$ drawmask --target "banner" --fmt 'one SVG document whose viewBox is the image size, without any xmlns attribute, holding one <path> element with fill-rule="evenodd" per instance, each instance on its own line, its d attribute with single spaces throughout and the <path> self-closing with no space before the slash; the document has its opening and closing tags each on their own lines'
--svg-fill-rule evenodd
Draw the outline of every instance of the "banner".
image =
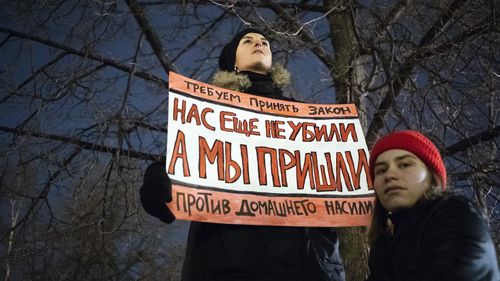
<svg viewBox="0 0 500 281">
<path fill-rule="evenodd" d="M 374 194 L 368 169 L 368 150 L 355 106 L 351 104 L 308 104 L 271 99 L 233 91 L 200 82 L 171 72 L 169 76 L 169 100 L 166 169 L 173 183 L 172 195 L 173 199 L 168 206 L 177 219 L 234 224 L 302 226 L 355 226 L 368 225 L 374 204 Z"/>
</svg>

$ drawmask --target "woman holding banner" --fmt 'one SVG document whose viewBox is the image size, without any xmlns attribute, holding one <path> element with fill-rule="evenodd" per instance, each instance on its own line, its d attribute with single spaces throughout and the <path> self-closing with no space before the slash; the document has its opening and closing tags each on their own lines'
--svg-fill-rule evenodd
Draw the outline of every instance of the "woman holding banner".
<svg viewBox="0 0 500 281">
<path fill-rule="evenodd" d="M 374 182 L 376 197 L 375 207 L 369 233 L 370 246 L 369 267 L 371 272 L 367 281 L 427 281 L 432 280 L 449 281 L 496 281 L 500 280 L 494 245 L 486 224 L 477 210 L 465 199 L 445 191 L 446 187 L 446 168 L 438 150 L 430 140 L 416 131 L 400 131 L 385 136 L 378 140 L 372 148 L 370 162 L 370 173 Z"/>
<path fill-rule="evenodd" d="M 182 281 L 237 280 L 289 280 L 341 281 L 345 280 L 343 265 L 339 252 L 338 238 L 334 229 L 326 228 L 284 227 L 216 224 L 212 223 L 191 222 L 182 277 Z M 219 58 L 219 72 L 214 77 L 213 85 L 273 99 L 290 100 L 284 96 L 281 88 L 289 82 L 289 73 L 283 68 L 278 66 L 272 67 L 272 56 L 270 44 L 263 32 L 256 29 L 245 29 L 237 34 L 223 49 Z M 164 203 L 172 201 L 170 180 L 165 171 L 165 163 L 154 163 L 146 169 L 143 186 L 140 191 L 142 205 L 148 213 L 167 223 L 176 219 Z"/>
</svg>

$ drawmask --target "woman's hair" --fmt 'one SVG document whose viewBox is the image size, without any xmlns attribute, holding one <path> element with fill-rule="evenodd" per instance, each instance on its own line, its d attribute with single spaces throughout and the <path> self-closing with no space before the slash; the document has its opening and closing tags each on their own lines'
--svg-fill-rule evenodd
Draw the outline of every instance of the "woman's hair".
<svg viewBox="0 0 500 281">
<path fill-rule="evenodd" d="M 374 241 L 375 242 L 379 235 L 387 234 L 390 232 L 388 228 L 389 227 L 387 223 L 388 219 L 388 212 L 382 205 L 377 195 L 376 196 L 372 218 L 371 223 L 369 227 L 368 235 L 369 245 L 373 246 Z M 418 206 L 437 199 L 443 197 L 445 194 L 445 187 L 443 187 L 438 175 L 430 170 L 428 167 L 426 167 L 429 173 L 433 174 L 432 175 L 430 187 L 424 192 L 422 196 L 413 207 Z"/>
</svg>

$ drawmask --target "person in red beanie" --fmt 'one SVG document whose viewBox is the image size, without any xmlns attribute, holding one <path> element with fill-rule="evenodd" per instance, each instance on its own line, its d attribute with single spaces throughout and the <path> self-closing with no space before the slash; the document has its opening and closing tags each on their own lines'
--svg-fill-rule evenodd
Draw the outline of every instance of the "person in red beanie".
<svg viewBox="0 0 500 281">
<path fill-rule="evenodd" d="M 465 198 L 446 191 L 447 181 L 445 164 L 436 146 L 424 135 L 416 131 L 406 130 L 392 133 L 382 137 L 372 146 L 369 169 L 376 194 L 375 206 L 369 232 L 370 251 L 369 260 L 370 275 L 366 281 L 428 281 L 432 280 L 447 281 L 499 281 L 500 277 L 494 245 L 486 223 L 475 207 Z"/>
</svg>

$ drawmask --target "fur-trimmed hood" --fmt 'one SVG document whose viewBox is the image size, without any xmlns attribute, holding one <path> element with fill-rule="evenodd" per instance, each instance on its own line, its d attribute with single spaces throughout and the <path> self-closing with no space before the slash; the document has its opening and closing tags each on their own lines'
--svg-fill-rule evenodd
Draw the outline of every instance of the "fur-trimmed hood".
<svg viewBox="0 0 500 281">
<path fill-rule="evenodd" d="M 219 71 L 215 73 L 212 82 L 212 84 L 216 86 L 240 92 L 244 92 L 252 86 L 252 82 L 250 80 L 247 75 L 241 73 L 225 71 Z M 281 65 L 277 65 L 270 70 L 270 76 L 275 85 L 282 88 L 290 84 L 290 73 Z"/>
</svg>

